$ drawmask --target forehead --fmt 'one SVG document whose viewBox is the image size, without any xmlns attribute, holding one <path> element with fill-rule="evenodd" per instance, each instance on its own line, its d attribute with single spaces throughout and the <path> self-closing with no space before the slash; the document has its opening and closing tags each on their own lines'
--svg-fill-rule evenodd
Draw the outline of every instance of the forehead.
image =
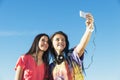
<svg viewBox="0 0 120 80">
<path fill-rule="evenodd" d="M 47 36 L 43 36 L 39 39 L 47 39 L 48 41 L 48 37 Z"/>
<path fill-rule="evenodd" d="M 64 38 L 65 39 L 64 35 L 60 34 L 56 34 L 53 38 Z"/>
</svg>

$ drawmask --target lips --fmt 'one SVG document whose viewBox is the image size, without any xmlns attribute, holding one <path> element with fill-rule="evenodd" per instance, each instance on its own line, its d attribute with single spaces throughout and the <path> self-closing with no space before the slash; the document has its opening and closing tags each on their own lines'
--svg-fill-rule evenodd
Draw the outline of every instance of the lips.
<svg viewBox="0 0 120 80">
<path fill-rule="evenodd" d="M 47 45 L 41 45 L 41 49 L 42 48 L 46 50 L 48 47 Z"/>
<path fill-rule="evenodd" d="M 63 44 L 59 44 L 56 46 L 60 47 L 64 47 L 64 45 Z"/>
</svg>

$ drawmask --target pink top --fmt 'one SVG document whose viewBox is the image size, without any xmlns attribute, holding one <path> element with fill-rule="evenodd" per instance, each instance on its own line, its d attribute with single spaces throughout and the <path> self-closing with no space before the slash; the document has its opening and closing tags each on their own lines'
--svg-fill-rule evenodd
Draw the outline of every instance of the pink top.
<svg viewBox="0 0 120 80">
<path fill-rule="evenodd" d="M 16 64 L 15 69 L 16 70 L 18 66 L 21 66 L 23 70 L 22 80 L 44 80 L 45 71 L 46 67 L 44 63 L 40 65 L 37 65 L 34 59 L 31 55 L 22 55 L 18 60 Z"/>
</svg>

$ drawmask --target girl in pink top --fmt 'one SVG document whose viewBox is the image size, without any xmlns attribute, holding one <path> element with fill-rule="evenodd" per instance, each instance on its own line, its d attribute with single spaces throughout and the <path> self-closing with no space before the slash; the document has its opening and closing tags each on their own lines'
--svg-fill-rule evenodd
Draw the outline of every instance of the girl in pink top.
<svg viewBox="0 0 120 80">
<path fill-rule="evenodd" d="M 16 72 L 15 76 L 15 80 L 48 80 L 48 69 L 47 64 L 48 66 L 48 59 L 47 61 L 48 57 L 47 59 L 49 47 L 51 45 L 49 45 L 50 43 L 48 35 L 43 33 L 44 34 L 40 34 L 36 36 L 30 49 L 27 53 L 21 56 L 20 57 L 17 62 L 15 68 Z"/>
</svg>

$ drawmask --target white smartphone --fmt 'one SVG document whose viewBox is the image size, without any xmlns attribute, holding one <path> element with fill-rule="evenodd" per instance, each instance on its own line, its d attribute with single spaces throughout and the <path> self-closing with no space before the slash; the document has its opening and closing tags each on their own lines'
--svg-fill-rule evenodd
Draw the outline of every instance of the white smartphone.
<svg viewBox="0 0 120 80">
<path fill-rule="evenodd" d="M 86 16 L 88 13 L 81 11 L 80 12 L 80 17 L 85 18 L 86 18 Z"/>
</svg>

